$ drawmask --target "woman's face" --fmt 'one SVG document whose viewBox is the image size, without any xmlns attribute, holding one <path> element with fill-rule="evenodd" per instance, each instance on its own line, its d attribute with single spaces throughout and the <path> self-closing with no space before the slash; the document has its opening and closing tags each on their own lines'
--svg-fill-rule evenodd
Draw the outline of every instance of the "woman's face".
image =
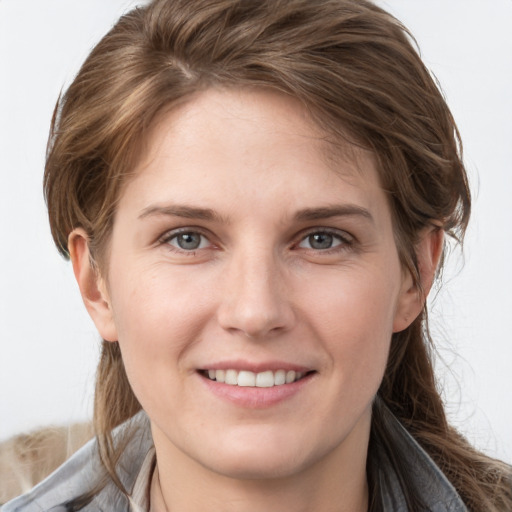
<svg viewBox="0 0 512 512">
<path fill-rule="evenodd" d="M 381 382 L 393 331 L 404 329 L 411 295 L 411 280 L 401 269 L 395 245 L 389 207 L 370 154 L 350 147 L 344 156 L 334 157 L 298 102 L 279 94 L 254 90 L 210 90 L 161 118 L 151 133 L 146 153 L 120 198 L 112 235 L 105 298 L 112 316 L 110 324 L 99 329 L 106 339 L 118 339 L 132 389 L 150 417 L 159 460 L 174 460 L 221 474 L 242 477 L 289 476 L 343 457 L 364 461 L 368 440 L 372 400 Z"/>
</svg>

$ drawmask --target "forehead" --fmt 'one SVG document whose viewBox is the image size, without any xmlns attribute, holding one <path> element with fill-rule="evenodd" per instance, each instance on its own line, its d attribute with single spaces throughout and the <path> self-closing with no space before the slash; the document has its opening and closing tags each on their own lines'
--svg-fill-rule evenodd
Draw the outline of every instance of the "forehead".
<svg viewBox="0 0 512 512">
<path fill-rule="evenodd" d="M 373 154 L 345 141 L 334 141 L 312 121 L 308 111 L 298 100 L 277 92 L 260 89 L 210 89 L 195 96 L 192 100 L 160 115 L 148 135 L 140 161 L 134 170 L 134 176 L 125 192 L 143 208 L 148 201 L 165 201 L 170 194 L 173 200 L 199 202 L 203 201 L 225 203 L 229 192 L 249 195 L 252 201 L 256 201 L 255 190 L 263 199 L 270 200 L 278 187 L 281 192 L 286 188 L 286 196 L 281 198 L 280 203 L 291 203 L 296 200 L 331 203 L 344 199 L 338 193 L 343 190 L 347 200 L 359 202 L 366 207 L 377 195 L 382 194 Z"/>
</svg>

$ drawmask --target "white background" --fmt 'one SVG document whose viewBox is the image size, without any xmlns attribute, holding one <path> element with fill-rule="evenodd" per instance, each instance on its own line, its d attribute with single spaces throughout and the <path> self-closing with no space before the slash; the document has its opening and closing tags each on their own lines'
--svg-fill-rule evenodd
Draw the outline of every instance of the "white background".
<svg viewBox="0 0 512 512">
<path fill-rule="evenodd" d="M 50 423 L 65 423 L 89 417 L 92 404 L 92 386 L 99 345 L 98 337 L 82 305 L 69 263 L 60 258 L 51 241 L 41 189 L 46 139 L 53 107 L 61 88 L 71 80 L 88 52 L 119 15 L 137 2 L 128 0 L 0 0 L 0 440 L 23 430 Z M 512 314 L 512 31 L 512 0 L 385 0 L 379 1 L 409 27 L 420 44 L 424 60 L 440 81 L 461 131 L 475 200 L 473 222 L 467 238 L 463 263 L 460 253 L 454 253 L 443 290 L 436 297 L 432 317 L 439 358 L 438 370 L 451 420 L 481 449 L 512 463 L 512 339 L 510 321 Z"/>
</svg>

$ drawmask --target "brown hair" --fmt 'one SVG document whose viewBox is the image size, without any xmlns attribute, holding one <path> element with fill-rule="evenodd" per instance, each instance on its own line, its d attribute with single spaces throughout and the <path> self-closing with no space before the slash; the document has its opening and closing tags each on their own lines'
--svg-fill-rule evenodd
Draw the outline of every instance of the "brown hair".
<svg viewBox="0 0 512 512">
<path fill-rule="evenodd" d="M 335 141 L 348 136 L 375 153 L 383 187 L 389 197 L 401 264 L 418 280 L 415 246 L 420 230 L 436 221 L 452 237 L 462 242 L 470 212 L 470 198 L 457 127 L 438 87 L 419 57 L 409 33 L 395 18 L 366 0 L 156 0 L 125 15 L 94 49 L 56 108 L 48 150 L 44 184 L 53 237 L 61 252 L 67 256 L 67 237 L 74 228 L 83 227 L 90 237 L 91 251 L 101 270 L 121 186 L 134 166 L 143 141 L 157 114 L 211 86 L 233 87 L 262 86 L 294 96 L 306 106 L 319 126 Z M 471 510 L 499 510 L 512 499 L 504 481 L 505 466 L 476 452 L 448 423 L 436 385 L 430 353 L 426 308 L 408 329 L 393 336 L 388 366 L 378 395 L 438 464 Z M 117 343 L 104 342 L 97 376 L 94 419 L 102 460 L 111 478 L 118 482 L 114 469 L 120 450 L 113 445 L 110 431 L 141 408 L 128 383 Z M 382 439 L 378 413 L 374 414 L 372 439 Z"/>
</svg>

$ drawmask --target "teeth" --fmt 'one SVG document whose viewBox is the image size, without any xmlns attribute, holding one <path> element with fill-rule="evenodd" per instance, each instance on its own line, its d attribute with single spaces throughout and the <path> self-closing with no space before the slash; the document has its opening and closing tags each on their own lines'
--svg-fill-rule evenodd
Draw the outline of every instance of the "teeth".
<svg viewBox="0 0 512 512">
<path fill-rule="evenodd" d="M 279 370 L 275 373 L 274 378 L 274 385 L 282 385 L 286 383 L 286 372 L 283 370 Z"/>
<path fill-rule="evenodd" d="M 226 370 L 207 370 L 205 372 L 211 380 L 231 385 L 237 385 L 241 387 L 270 387 L 293 383 L 301 379 L 305 374 L 301 372 L 278 370 L 274 372 L 270 370 L 258 373 L 243 370 L 239 371 L 232 369 Z"/>
<path fill-rule="evenodd" d="M 254 387 L 256 384 L 256 377 L 254 373 L 249 371 L 240 371 L 238 375 L 237 382 L 238 386 L 250 387 Z"/>
<path fill-rule="evenodd" d="M 275 381 L 274 377 L 274 373 L 271 371 L 266 371 L 264 372 L 258 373 L 256 376 L 256 387 L 273 387 Z"/>
<path fill-rule="evenodd" d="M 236 374 L 239 373 L 235 370 L 233 370 L 229 369 L 231 370 L 226 370 L 225 375 L 225 383 L 231 385 L 237 385 L 237 379 L 238 375 Z"/>
</svg>

